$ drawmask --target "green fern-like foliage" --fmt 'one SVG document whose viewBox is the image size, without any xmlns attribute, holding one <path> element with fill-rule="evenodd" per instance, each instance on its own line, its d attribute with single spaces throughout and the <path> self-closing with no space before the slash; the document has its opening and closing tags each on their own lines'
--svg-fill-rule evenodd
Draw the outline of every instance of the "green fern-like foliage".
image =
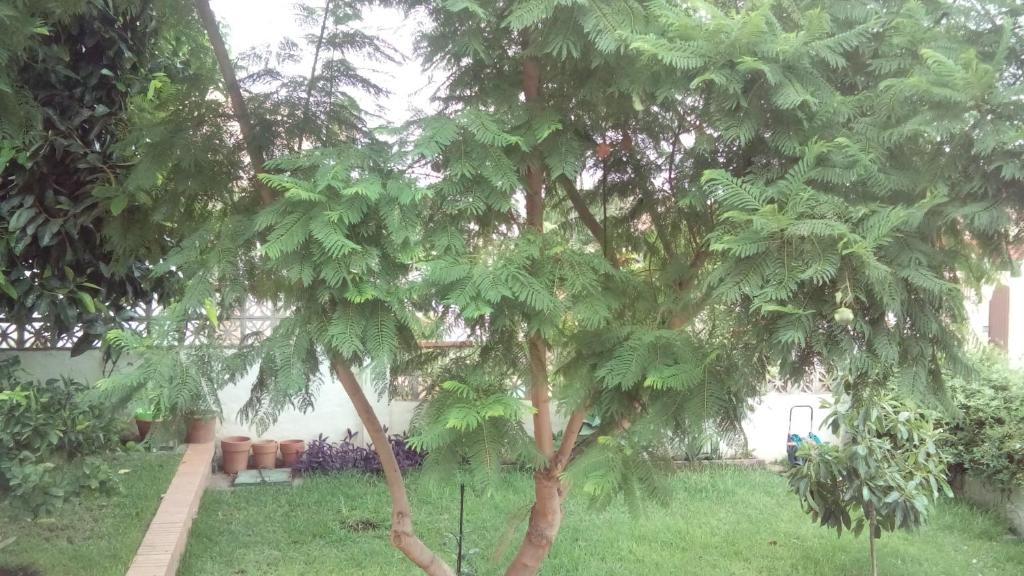
<svg viewBox="0 0 1024 576">
<path fill-rule="evenodd" d="M 129 364 L 96 383 L 106 401 L 114 405 L 124 405 L 134 400 L 153 412 L 155 419 L 180 422 L 193 417 L 221 416 L 222 410 L 218 393 L 230 382 L 229 376 L 234 358 L 220 344 L 197 342 L 184 345 L 183 334 L 190 331 L 194 334 L 200 322 L 186 320 L 178 306 L 174 306 L 150 325 L 148 335 L 124 330 L 112 330 L 106 335 L 107 342 L 115 356 Z"/>
</svg>

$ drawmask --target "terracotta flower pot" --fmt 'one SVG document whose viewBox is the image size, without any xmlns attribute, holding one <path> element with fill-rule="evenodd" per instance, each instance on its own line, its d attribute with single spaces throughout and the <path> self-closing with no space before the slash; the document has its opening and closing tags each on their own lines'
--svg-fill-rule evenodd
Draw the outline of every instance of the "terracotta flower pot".
<svg viewBox="0 0 1024 576">
<path fill-rule="evenodd" d="M 280 449 L 284 467 L 290 468 L 295 466 L 298 462 L 305 449 L 305 445 L 304 440 L 294 439 L 280 441 Z"/>
<path fill-rule="evenodd" d="M 150 430 L 153 420 L 147 420 L 136 418 L 135 420 L 136 426 L 138 431 L 139 441 L 144 441 Z"/>
<path fill-rule="evenodd" d="M 258 440 L 252 444 L 254 464 L 255 468 L 266 469 L 272 469 L 276 467 L 277 447 L 277 442 L 273 440 Z"/>
<path fill-rule="evenodd" d="M 186 442 L 196 444 L 209 443 L 214 441 L 217 419 L 214 417 L 197 417 L 189 419 L 186 437 Z"/>
<path fill-rule="evenodd" d="M 250 438 L 245 436 L 232 436 L 221 439 L 222 465 L 222 470 L 227 474 L 236 474 L 240 471 L 248 468 L 248 460 L 250 447 L 252 443 Z"/>
</svg>

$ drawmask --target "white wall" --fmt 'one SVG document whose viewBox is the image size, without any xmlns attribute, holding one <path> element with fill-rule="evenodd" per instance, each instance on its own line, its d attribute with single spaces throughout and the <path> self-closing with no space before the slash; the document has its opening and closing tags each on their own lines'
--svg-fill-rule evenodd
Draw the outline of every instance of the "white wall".
<svg viewBox="0 0 1024 576">
<path fill-rule="evenodd" d="M 1007 286 L 1009 290 L 1009 330 L 1007 346 L 1007 356 L 1011 364 L 1017 366 L 1024 366 L 1024 276 L 1013 277 L 1008 273 L 1004 273 L 1000 279 L 1000 283 Z M 972 295 L 965 303 L 970 326 L 974 334 L 980 342 L 985 343 L 989 341 L 985 328 L 989 322 L 989 304 L 994 290 L 994 286 L 986 286 L 982 288 L 980 299 L 976 300 Z"/>
<path fill-rule="evenodd" d="M 320 384 L 315 410 L 305 413 L 290 408 L 285 410 L 274 425 L 261 436 L 277 440 L 292 439 L 309 440 L 322 434 L 334 441 L 343 439 L 348 428 L 359 433 L 359 438 L 365 437 L 364 429 L 353 406 L 349 401 L 340 384 L 331 374 L 330 368 L 326 364 L 320 368 L 324 381 Z M 254 428 L 241 423 L 236 417 L 240 409 L 249 396 L 249 392 L 256 377 L 256 368 L 238 382 L 225 388 L 220 395 L 223 411 L 223 420 L 217 431 L 218 437 L 242 435 L 254 438 L 260 437 Z"/>
<path fill-rule="evenodd" d="M 315 410 L 305 414 L 293 409 L 284 410 L 275 425 L 264 433 L 264 437 L 280 440 L 292 438 L 311 439 L 322 433 L 334 441 L 343 438 L 347 428 L 359 432 L 359 438 L 366 439 L 365 431 L 352 405 L 338 382 L 325 365 L 321 371 L 325 379 L 319 388 Z M 806 404 L 814 406 L 814 431 L 825 441 L 831 438 L 827 431 L 818 429 L 826 412 L 819 405 L 829 395 L 802 393 L 769 393 L 757 401 L 744 426 L 750 449 L 756 457 L 771 460 L 784 458 L 789 408 L 795 405 Z M 31 351 L 27 352 L 1 352 L 0 358 L 16 354 L 20 356 L 22 365 L 34 378 L 41 379 L 67 374 L 92 383 L 103 376 L 102 355 L 97 351 L 90 351 L 73 359 L 67 351 Z M 239 422 L 235 417 L 247 397 L 256 374 L 254 370 L 239 382 L 224 389 L 220 394 L 225 416 L 218 429 L 218 437 L 233 435 L 259 436 L 253 428 Z M 417 403 L 409 401 L 389 401 L 377 398 L 375 391 L 367 390 L 382 422 L 393 434 L 407 431 Z M 806 436 L 808 424 L 807 410 L 794 413 L 794 431 Z M 556 411 L 554 425 L 557 431 L 564 427 L 566 416 Z M 532 419 L 528 416 L 523 420 L 527 430 L 532 433 Z"/>
<path fill-rule="evenodd" d="M 1009 337 L 1007 345 L 1007 353 L 1012 363 L 1019 366 L 1024 365 L 1024 276 L 1012 277 L 1007 273 L 1003 279 L 1003 283 L 1009 287 Z"/>
<path fill-rule="evenodd" d="M 822 401 L 831 399 L 831 394 L 797 393 L 781 393 L 773 392 L 765 395 L 758 400 L 743 426 L 748 438 L 748 447 L 755 457 L 771 461 L 786 458 L 786 443 L 790 408 L 799 405 L 810 405 L 813 409 L 813 427 L 811 427 L 809 411 L 805 408 L 794 410 L 792 432 L 806 437 L 809 432 L 813 432 L 824 442 L 833 441 L 831 432 L 820 426 L 828 411 L 820 407 Z"/>
<path fill-rule="evenodd" d="M 99 350 L 89 350 L 76 357 L 71 357 L 70 351 L 54 350 L 24 352 L 6 351 L 0 352 L 0 360 L 17 355 L 20 359 L 21 367 L 35 380 L 45 380 L 66 375 L 82 381 L 92 383 L 102 378 L 104 366 L 102 354 Z"/>
<path fill-rule="evenodd" d="M 337 380 L 332 378 L 321 385 L 316 409 L 306 414 L 290 409 L 285 411 L 275 425 L 264 434 L 269 438 L 282 439 L 295 438 L 308 439 L 322 433 L 334 439 L 343 437 L 347 428 L 351 428 L 364 436 L 362 426 L 354 409 Z M 103 377 L 105 368 L 101 352 L 97 350 L 90 350 L 77 357 L 71 357 L 70 352 L 61 350 L 42 350 L 38 351 L 0 351 L 0 359 L 12 356 L 19 356 L 22 368 L 34 379 L 41 380 L 68 375 L 87 382 L 94 383 Z M 233 435 L 245 435 L 257 438 L 256 430 L 239 422 L 236 418 L 239 409 L 248 397 L 250 389 L 257 373 L 255 369 L 237 383 L 227 387 L 221 392 L 221 400 L 224 411 L 224 419 L 218 428 L 218 437 Z M 324 366 L 321 373 L 330 374 L 328 367 Z M 118 367 L 130 366 L 130 362 L 122 362 Z"/>
<path fill-rule="evenodd" d="M 980 296 L 970 295 L 965 300 L 965 306 L 968 317 L 968 322 L 973 333 L 977 337 L 980 342 L 988 342 L 988 336 L 986 331 L 989 321 L 989 303 L 993 294 L 994 286 L 983 286 Z"/>
</svg>

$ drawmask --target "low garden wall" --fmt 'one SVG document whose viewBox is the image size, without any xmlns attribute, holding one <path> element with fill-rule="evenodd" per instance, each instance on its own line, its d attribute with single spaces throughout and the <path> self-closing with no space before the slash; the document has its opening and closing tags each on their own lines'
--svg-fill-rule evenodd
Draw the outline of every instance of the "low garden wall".
<svg viewBox="0 0 1024 576">
<path fill-rule="evenodd" d="M 964 478 L 963 489 L 963 497 L 972 503 L 1005 515 L 1015 533 L 1020 537 L 1024 538 L 1024 488 L 1017 488 L 1009 492 L 1002 490 L 981 478 L 968 475 Z"/>
</svg>

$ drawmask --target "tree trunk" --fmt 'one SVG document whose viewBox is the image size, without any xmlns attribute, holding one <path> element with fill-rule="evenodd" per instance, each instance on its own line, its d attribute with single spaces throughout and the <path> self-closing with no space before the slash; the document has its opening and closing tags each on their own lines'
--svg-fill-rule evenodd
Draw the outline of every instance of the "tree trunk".
<svg viewBox="0 0 1024 576">
<path fill-rule="evenodd" d="M 524 539 L 516 555 L 505 572 L 506 576 L 531 576 L 537 574 L 553 543 L 561 522 L 561 503 L 562 489 L 560 475 L 563 464 L 555 454 L 547 368 L 547 342 L 538 331 L 528 336 L 528 349 L 535 445 L 548 462 L 547 467 L 534 473 L 535 497 Z M 543 163 L 535 151 L 530 156 L 526 170 L 526 228 L 538 234 L 543 234 L 544 203 L 543 193 L 545 178 Z M 536 102 L 540 94 L 540 71 L 538 61 L 528 57 L 523 66 L 523 90 L 527 104 Z"/>
<path fill-rule="evenodd" d="M 874 508 L 871 504 L 868 504 L 869 530 L 869 555 L 870 559 L 872 576 L 879 576 L 876 552 L 875 534 L 877 529 L 877 523 L 876 514 Z"/>
<path fill-rule="evenodd" d="M 414 533 L 411 515 L 411 510 L 399 465 L 383 428 L 363 390 L 347 362 L 340 358 L 333 358 L 332 366 L 343 387 L 354 406 L 380 459 L 382 468 L 390 495 L 392 508 L 390 542 L 425 573 L 431 576 L 454 576 L 452 569 L 421 541 Z"/>
<path fill-rule="evenodd" d="M 399 465 L 383 428 L 363 390 L 347 362 L 340 358 L 332 358 L 332 367 L 356 410 L 379 457 L 392 503 L 392 519 L 390 542 L 429 576 L 455 576 L 450 567 L 422 542 L 414 533 L 410 505 Z M 195 6 L 215 53 L 236 120 L 255 175 L 263 170 L 264 157 L 256 142 L 248 111 L 216 20 L 208 0 L 195 0 Z M 274 196 L 270 188 L 254 178 L 254 184 L 262 204 L 267 205 L 273 202 Z M 329 9 L 329 0 L 324 10 Z"/>
<path fill-rule="evenodd" d="M 554 541 L 559 529 L 562 516 L 561 507 L 561 483 L 557 471 L 550 469 L 538 470 L 534 475 L 535 487 L 535 502 L 531 510 L 526 534 L 518 552 L 505 572 L 505 576 L 533 576 L 538 573 Z"/>
<path fill-rule="evenodd" d="M 265 157 L 257 142 L 245 101 L 216 19 L 208 0 L 194 0 L 197 12 L 213 49 L 225 86 L 233 114 L 238 124 L 244 146 L 252 167 L 253 185 L 257 189 L 262 204 L 267 205 L 273 201 L 273 195 L 270 189 L 254 176 L 264 170 Z"/>
</svg>

